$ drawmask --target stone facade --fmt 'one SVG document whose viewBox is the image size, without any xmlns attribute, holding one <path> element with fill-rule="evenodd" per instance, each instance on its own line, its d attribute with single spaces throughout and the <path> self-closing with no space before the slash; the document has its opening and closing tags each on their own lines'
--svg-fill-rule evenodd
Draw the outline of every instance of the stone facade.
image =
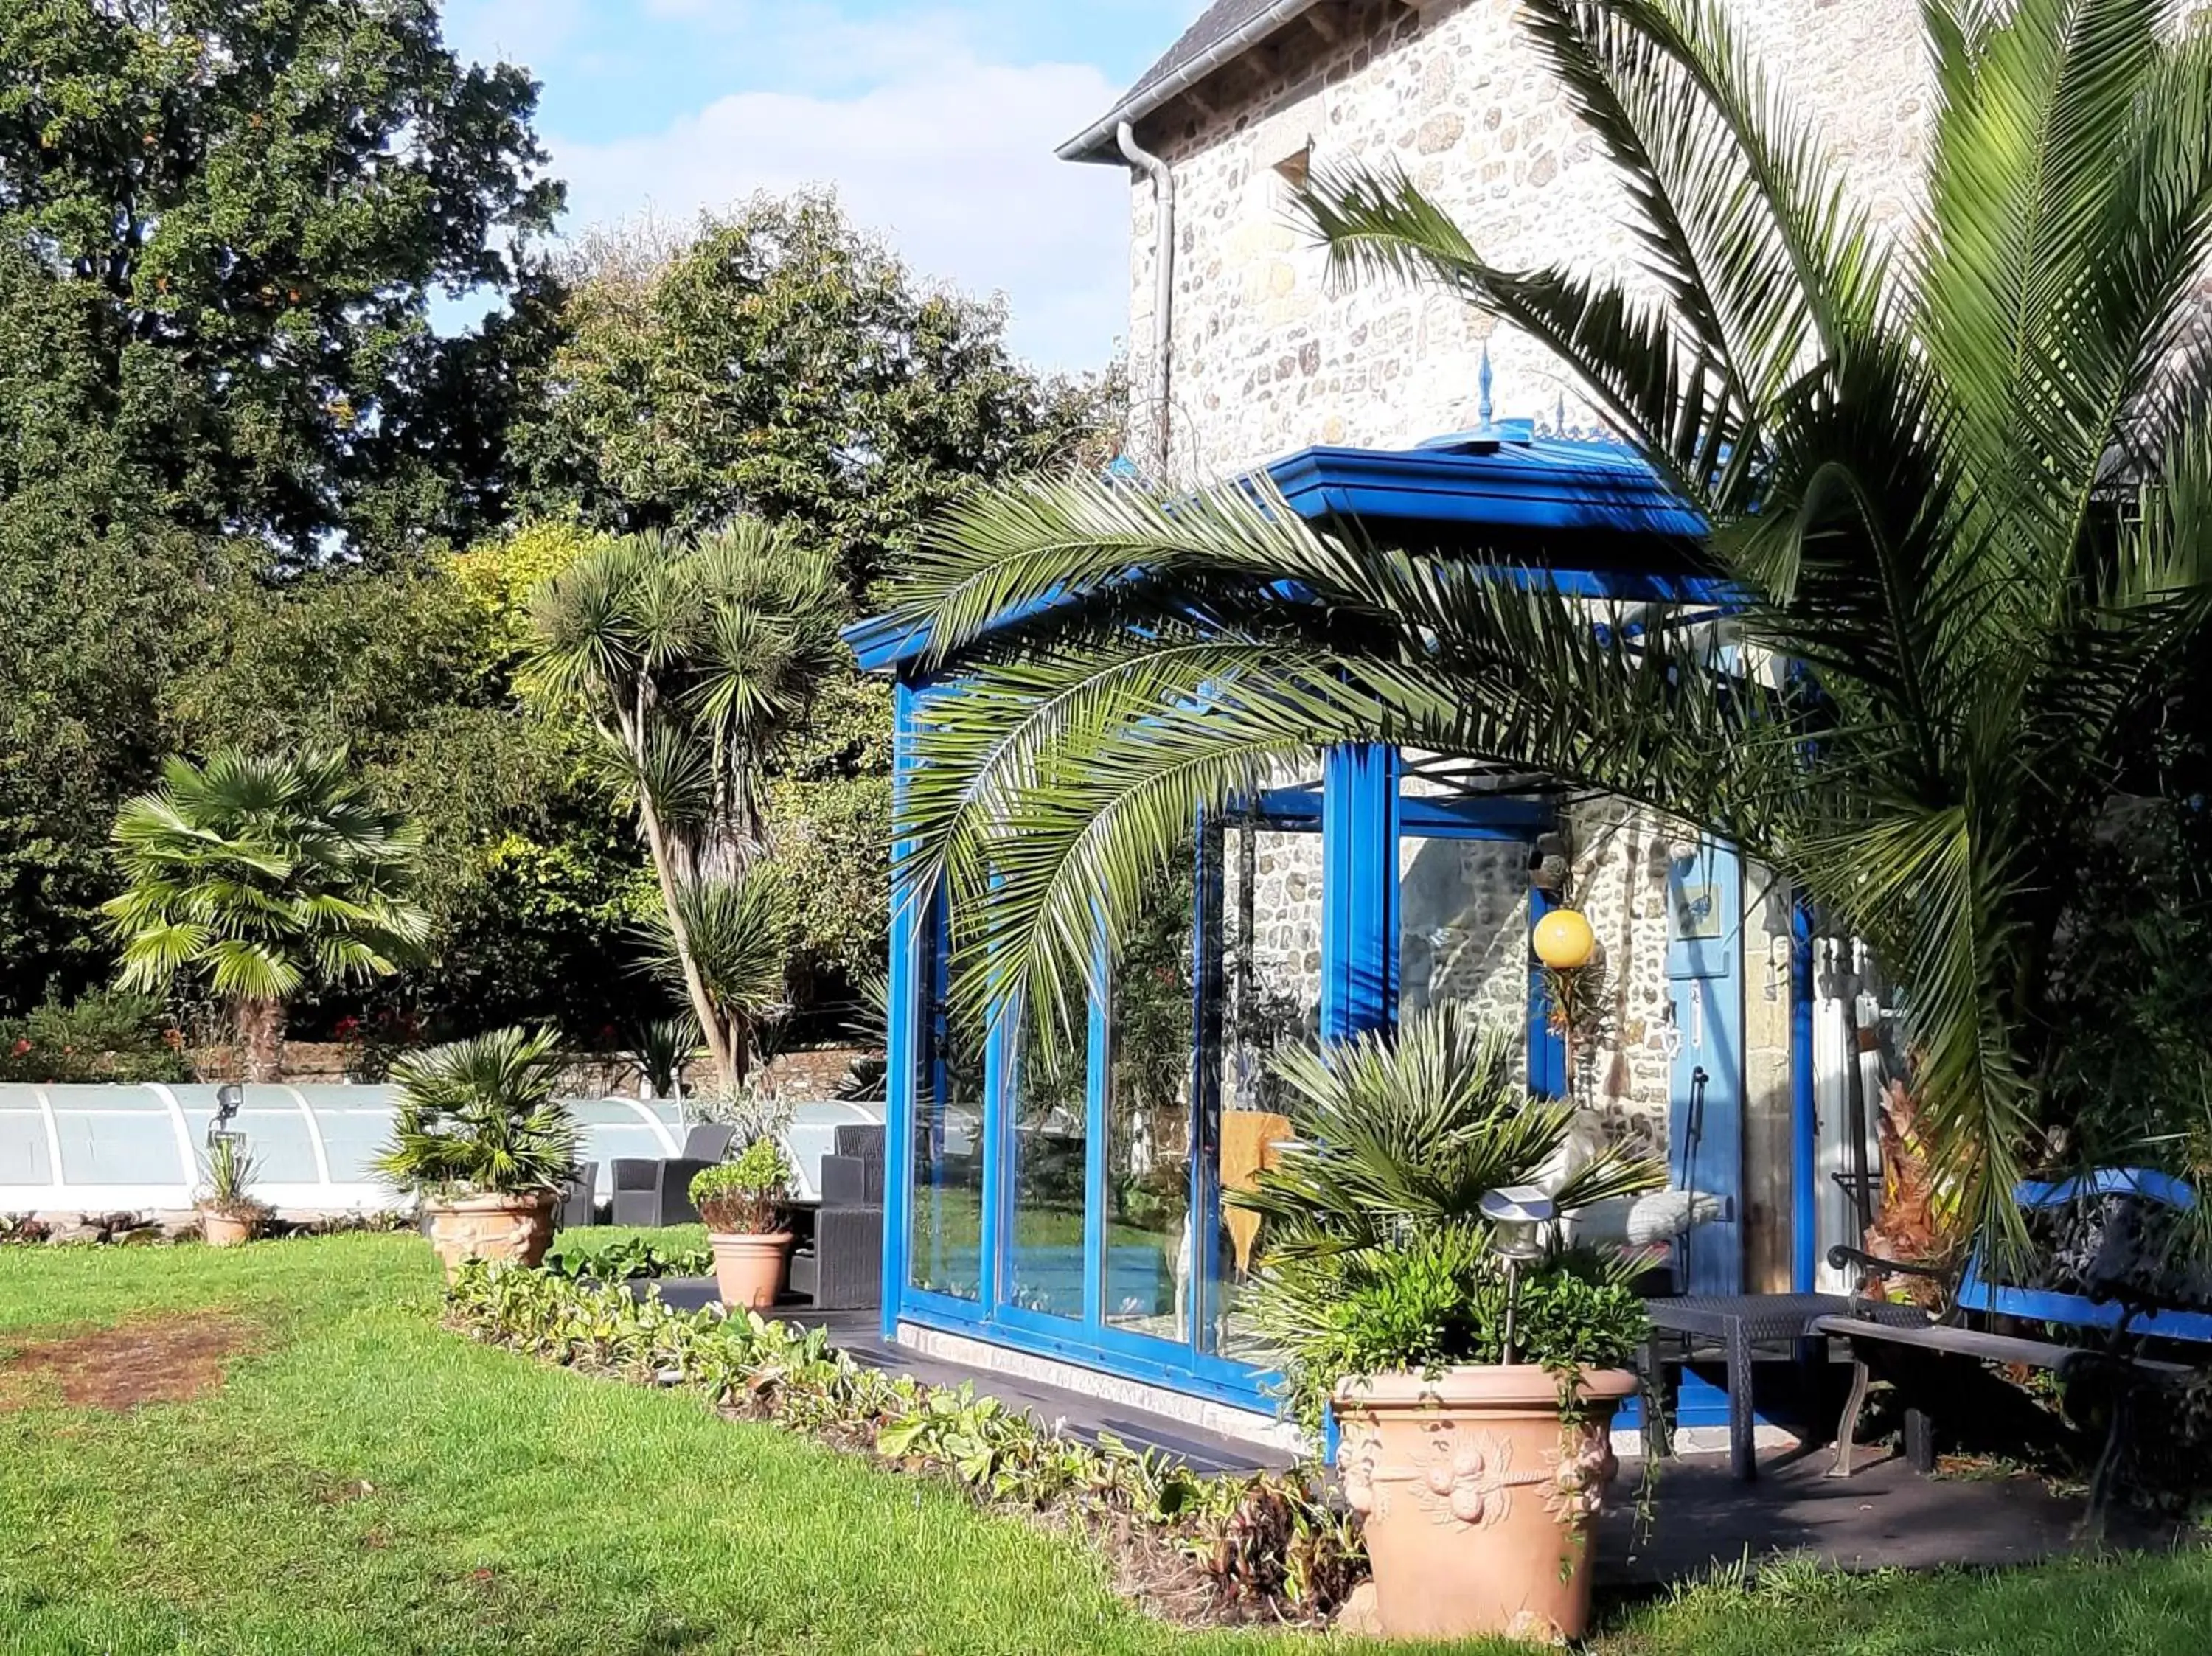
<svg viewBox="0 0 2212 1656">
<path fill-rule="evenodd" d="M 1402 837 L 1400 844 L 1401 1005 L 1405 1010 L 1453 1004 L 1469 1009 L 1486 1027 L 1503 1031 L 1525 1056 L 1528 1012 L 1528 876 L 1526 848 L 1516 842 Z"/>
<path fill-rule="evenodd" d="M 1325 50 L 1279 58 L 1269 78 L 1205 110 L 1183 99 L 1139 124 L 1139 138 L 1174 167 L 1178 197 L 1170 469 L 1186 481 L 1236 472 L 1316 442 L 1397 447 L 1474 423 L 1481 348 L 1492 347 L 1501 417 L 1590 417 L 1547 350 L 1443 293 L 1371 279 L 1332 285 L 1322 255 L 1290 221 L 1285 167 L 1398 164 L 1461 225 L 1486 257 L 1509 269 L 1554 263 L 1628 279 L 1636 276 L 1636 251 L 1613 173 L 1515 21 L 1515 0 L 1350 0 L 1334 8 L 1337 40 Z M 1910 211 L 1929 102 L 1915 0 L 1733 0 L 1740 27 L 1793 98 L 1814 112 L 1840 172 L 1880 223 L 1894 224 Z M 1155 341 L 1155 205 L 1150 180 L 1133 174 L 1131 385 L 1149 387 Z M 1157 411 L 1133 408 L 1132 453 L 1154 452 Z"/>
<path fill-rule="evenodd" d="M 1594 416 L 1543 347 L 1443 293 L 1371 278 L 1332 283 L 1322 256 L 1289 217 L 1289 179 L 1340 163 L 1401 167 L 1494 263 L 1510 268 L 1558 264 L 1644 285 L 1615 174 L 1516 24 L 1515 0 L 1342 0 L 1296 35 L 1139 123 L 1139 140 L 1173 167 L 1178 198 L 1170 394 L 1164 410 L 1137 397 L 1130 451 L 1155 456 L 1164 414 L 1169 476 L 1187 482 L 1236 474 L 1316 442 L 1395 448 L 1474 423 L 1484 349 L 1495 365 L 1495 414 L 1585 428 Z M 1644 812 L 1601 804 L 1574 814 L 1570 897 L 1589 914 L 1603 949 L 1604 992 L 1576 1064 L 1577 1093 L 1602 1110 L 1613 1133 L 1665 1150 L 1674 1032 L 1666 959 L 1668 871 L 1682 831 Z M 1916 0 L 1732 0 L 1739 27 L 1796 105 L 1812 112 L 1837 168 L 1879 225 L 1898 227 L 1911 211 L 1929 101 Z M 1519 858 L 1477 844 L 1407 841 L 1401 853 L 1405 1004 L 1457 999 L 1515 1028 L 1525 1028 L 1526 871 Z M 1788 895 L 1747 870 L 1744 949 L 1747 1277 L 1759 1287 L 1786 1281 L 1787 1191 L 1765 1176 L 1788 1165 L 1790 985 L 1775 941 L 1787 933 Z M 1253 865 L 1249 989 L 1312 1006 L 1318 998 L 1319 840 L 1275 834 Z M 1156 350 L 1154 188 L 1132 173 L 1131 385 L 1149 387 Z M 1240 872 L 1230 864 L 1232 931 Z"/>
</svg>

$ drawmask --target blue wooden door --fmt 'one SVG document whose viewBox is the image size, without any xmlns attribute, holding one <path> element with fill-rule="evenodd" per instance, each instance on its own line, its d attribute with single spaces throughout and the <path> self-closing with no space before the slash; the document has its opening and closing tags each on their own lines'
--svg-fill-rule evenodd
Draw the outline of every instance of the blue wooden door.
<svg viewBox="0 0 2212 1656">
<path fill-rule="evenodd" d="M 1706 840 L 1669 864 L 1668 966 L 1677 1046 L 1672 1063 L 1669 1123 L 1669 1180 L 1675 1187 L 1719 1198 L 1721 1217 L 1696 1228 L 1682 1241 L 1684 1287 L 1688 1293 L 1734 1294 L 1742 1290 L 1742 1190 L 1744 1095 L 1744 1008 L 1742 979 L 1742 873 L 1740 855 L 1726 845 Z"/>
</svg>

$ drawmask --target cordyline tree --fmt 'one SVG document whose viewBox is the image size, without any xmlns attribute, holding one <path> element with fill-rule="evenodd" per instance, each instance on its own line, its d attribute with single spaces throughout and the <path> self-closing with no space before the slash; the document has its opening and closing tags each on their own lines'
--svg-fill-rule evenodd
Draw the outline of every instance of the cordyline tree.
<svg viewBox="0 0 2212 1656">
<path fill-rule="evenodd" d="M 1565 268 L 1507 270 L 1398 173 L 1346 170 L 1316 179 L 1303 206 L 1340 278 L 1436 283 L 1550 345 L 1613 427 L 1711 525 L 1698 558 L 1740 595 L 1726 613 L 1666 604 L 1612 614 L 1455 560 L 1354 543 L 1237 486 L 1172 502 L 1074 482 L 999 489 L 953 513 L 906 585 L 898 612 L 974 676 L 923 737 L 902 823 L 964 916 L 960 980 L 969 993 L 1003 974 L 1047 1010 L 1089 969 L 1096 923 L 1126 932 L 1145 884 L 1194 818 L 1323 743 L 1388 741 L 1538 769 L 1692 819 L 1784 873 L 1876 949 L 1909 998 L 1918 1088 L 1952 1198 L 2017 1236 L 2012 1180 L 2051 1146 L 2048 1083 L 2067 1037 L 2051 1006 L 2078 867 L 2118 819 L 2200 808 L 2159 739 L 2205 630 L 2212 508 L 2212 350 L 2190 309 L 2212 232 L 2212 36 L 2166 0 L 1928 0 L 1923 17 L 1935 76 L 1922 212 L 1893 245 L 1875 234 L 1818 137 L 1706 0 L 1527 0 L 1521 15 L 1560 90 L 1622 178 L 1645 279 L 1633 285 Z M 1750 677 L 1715 670 L 1719 633 L 1787 666 Z M 993 618 L 1034 604 L 1037 614 L 993 633 Z"/>
<path fill-rule="evenodd" d="M 374 804 L 342 749 L 278 758 L 219 752 L 203 767 L 173 758 L 160 789 L 127 802 L 116 821 L 112 840 L 126 889 L 102 907 L 109 931 L 122 949 L 119 980 L 124 987 L 163 991 L 182 974 L 199 977 L 230 1009 L 241 1044 L 246 1080 L 279 1079 L 287 1000 L 308 984 L 351 982 L 388 974 L 420 957 L 429 920 L 410 895 L 421 841 L 413 828 Z"/>
<path fill-rule="evenodd" d="M 765 762 L 802 721 L 834 659 L 842 604 L 830 561 L 787 533 L 755 519 L 739 519 L 690 543 L 640 534 L 591 551 L 543 586 L 532 607 L 533 642 L 523 677 L 535 694 L 585 714 L 603 740 L 612 778 L 635 804 L 660 891 L 665 960 L 682 981 L 724 1089 L 735 1089 L 747 1072 L 751 1031 L 775 1004 L 765 985 L 780 988 L 792 930 L 790 907 L 772 870 L 761 864 L 767 839 L 762 788 Z"/>
</svg>

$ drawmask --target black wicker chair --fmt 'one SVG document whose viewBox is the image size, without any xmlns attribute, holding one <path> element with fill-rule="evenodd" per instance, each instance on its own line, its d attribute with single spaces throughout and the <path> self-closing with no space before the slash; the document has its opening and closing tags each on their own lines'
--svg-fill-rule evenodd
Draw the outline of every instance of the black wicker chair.
<svg viewBox="0 0 2212 1656">
<path fill-rule="evenodd" d="M 728 1126 L 702 1125 L 690 1128 L 679 1157 L 664 1159 L 619 1158 L 610 1162 L 612 1224 L 627 1227 L 657 1228 L 698 1222 L 700 1215 L 688 1192 L 696 1174 L 724 1160 L 735 1132 Z"/>
<path fill-rule="evenodd" d="M 596 1222 L 597 1165 L 587 1162 L 579 1163 L 574 1175 L 562 1186 L 554 1217 L 556 1230 L 592 1226 Z"/>
<path fill-rule="evenodd" d="M 820 1202 L 815 1215 L 812 1248 L 793 1259 L 793 1287 L 811 1295 L 815 1308 L 825 1310 L 872 1309 L 880 1304 L 883 1264 L 885 1129 L 882 1125 L 849 1125 L 836 1128 L 834 1153 L 822 1157 L 818 1179 Z"/>
</svg>

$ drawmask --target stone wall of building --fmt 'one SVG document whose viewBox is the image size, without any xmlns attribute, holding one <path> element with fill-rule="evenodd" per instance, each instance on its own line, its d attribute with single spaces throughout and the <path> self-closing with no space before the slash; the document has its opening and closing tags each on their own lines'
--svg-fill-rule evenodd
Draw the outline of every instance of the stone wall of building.
<svg viewBox="0 0 2212 1656">
<path fill-rule="evenodd" d="M 1319 441 L 1396 447 L 1474 423 L 1481 348 L 1494 355 L 1498 416 L 1588 420 L 1588 412 L 1546 349 L 1443 293 L 1370 278 L 1332 285 L 1322 255 L 1289 220 L 1285 164 L 1399 166 L 1455 218 L 1486 257 L 1509 269 L 1553 264 L 1635 281 L 1636 248 L 1613 171 L 1515 22 L 1515 0 L 1355 0 L 1334 8 L 1339 39 L 1324 54 L 1287 60 L 1260 89 L 1203 113 L 1185 100 L 1142 124 L 1140 136 L 1173 166 L 1178 194 L 1170 466 L 1182 478 L 1217 477 Z M 1915 0 L 1732 0 L 1741 30 L 1796 104 L 1814 112 L 1838 170 L 1881 225 L 1896 227 L 1910 211 L 1929 105 Z M 1155 345 L 1155 203 L 1150 181 L 1133 173 L 1131 381 L 1143 403 Z M 1151 454 L 1156 410 L 1134 408 L 1132 452 Z"/>
<path fill-rule="evenodd" d="M 1275 1098 L 1267 1068 L 1271 1053 L 1279 1046 L 1317 1038 L 1322 966 L 1322 840 L 1317 833 L 1288 833 L 1234 825 L 1224 834 L 1224 948 L 1225 994 L 1221 1091 L 1224 1108 L 1244 1110 L 1267 1108 Z"/>
<path fill-rule="evenodd" d="M 1485 1027 L 1503 1031 L 1525 1057 L 1528 1013 L 1528 852 L 1521 842 L 1406 837 L 1400 844 L 1401 1004 L 1402 1010 L 1453 1004 L 1469 1009 Z"/>
<path fill-rule="evenodd" d="M 1441 292 L 1370 278 L 1332 282 L 1322 255 L 1290 220 L 1288 175 L 1346 162 L 1403 168 L 1495 264 L 1516 268 L 1557 263 L 1644 287 L 1626 202 L 1612 168 L 1515 22 L 1516 0 L 1350 0 L 1331 9 L 1336 41 L 1317 56 L 1278 55 L 1273 76 L 1245 96 L 1176 104 L 1142 124 L 1139 136 L 1174 167 L 1179 204 L 1168 470 L 1184 482 L 1220 477 L 1317 442 L 1399 447 L 1475 422 L 1482 353 L 1494 361 L 1494 415 L 1589 427 L 1594 418 L 1547 350 Z M 1814 113 L 1836 168 L 1881 227 L 1899 229 L 1911 211 L 1929 100 L 1915 0 L 1731 0 L 1740 28 L 1793 102 Z M 1596 926 L 1607 974 L 1598 1037 L 1578 1054 L 1577 1087 L 1620 1134 L 1663 1153 L 1670 1082 L 1670 1004 L 1665 963 L 1668 861 L 1680 830 L 1644 813 L 1601 806 L 1577 814 L 1572 895 Z M 1504 1018 L 1520 1004 L 1523 872 L 1425 865 L 1434 852 L 1407 846 L 1406 982 L 1434 983 L 1441 952 L 1449 990 Z M 1747 1129 L 1762 1156 L 1786 1111 L 1788 986 L 1769 998 L 1773 903 L 1758 901 L 1747 878 L 1746 953 Z M 1154 355 L 1155 203 L 1149 180 L 1132 175 L 1132 452 L 1152 454 L 1160 411 L 1143 403 Z M 1293 936 L 1277 918 L 1256 941 L 1279 974 L 1317 949 L 1318 934 Z M 1284 862 L 1279 877 L 1319 881 L 1317 840 Z"/>
<path fill-rule="evenodd" d="M 1577 1041 L 1576 1085 L 1578 1096 L 1604 1116 L 1614 1135 L 1660 1156 L 1666 1149 L 1670 1083 L 1672 1016 L 1666 968 L 1668 866 L 1680 830 L 1648 813 L 1607 802 L 1583 805 L 1570 816 L 1573 854 L 1565 898 L 1588 916 L 1598 941 L 1600 981 L 1589 1031 Z"/>
</svg>

